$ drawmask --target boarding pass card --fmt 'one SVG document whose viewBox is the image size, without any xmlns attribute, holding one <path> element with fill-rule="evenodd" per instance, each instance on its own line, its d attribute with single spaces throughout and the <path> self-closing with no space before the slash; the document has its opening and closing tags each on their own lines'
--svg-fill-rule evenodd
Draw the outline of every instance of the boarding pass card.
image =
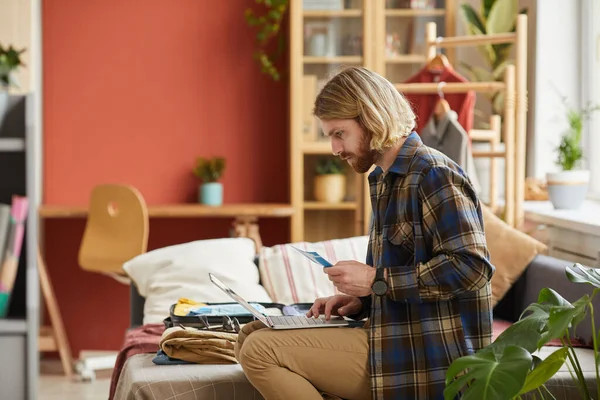
<svg viewBox="0 0 600 400">
<path fill-rule="evenodd" d="M 332 265 L 331 263 L 326 260 L 316 252 L 309 251 L 305 251 L 297 248 L 293 246 L 290 247 L 292 247 L 296 250 L 315 263 L 316 263 L 324 267 L 331 267 Z"/>
</svg>

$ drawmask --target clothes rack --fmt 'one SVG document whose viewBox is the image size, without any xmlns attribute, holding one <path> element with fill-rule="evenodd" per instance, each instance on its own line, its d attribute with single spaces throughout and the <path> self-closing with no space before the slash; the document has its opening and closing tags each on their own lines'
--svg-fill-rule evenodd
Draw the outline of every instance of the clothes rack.
<svg viewBox="0 0 600 400">
<path fill-rule="evenodd" d="M 503 81 L 477 82 L 435 83 L 401 83 L 394 86 L 402 93 L 460 93 L 471 91 L 482 93 L 491 93 L 504 90 L 503 124 L 500 123 L 500 115 L 491 115 L 490 130 L 474 129 L 469 132 L 470 140 L 490 142 L 490 151 L 473 151 L 473 158 L 490 158 L 491 163 L 490 174 L 490 208 L 497 209 L 497 158 L 505 158 L 504 172 L 505 186 L 503 219 L 512 227 L 522 227 L 524 216 L 523 201 L 524 203 L 525 176 L 527 97 L 526 83 L 527 79 L 527 16 L 522 14 L 517 17 L 516 29 L 514 33 L 448 37 L 436 37 L 436 23 L 430 22 L 426 27 L 427 63 L 435 57 L 439 49 L 463 46 L 475 46 L 486 44 L 515 43 L 515 62 L 506 67 Z M 506 148 L 502 151 L 498 150 L 501 134 Z"/>
</svg>

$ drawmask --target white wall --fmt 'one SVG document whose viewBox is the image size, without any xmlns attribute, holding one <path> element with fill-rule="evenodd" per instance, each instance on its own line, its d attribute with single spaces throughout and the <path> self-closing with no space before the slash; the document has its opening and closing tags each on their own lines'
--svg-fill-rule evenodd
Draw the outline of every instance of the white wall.
<svg viewBox="0 0 600 400">
<path fill-rule="evenodd" d="M 21 56 L 27 67 L 22 67 L 15 76 L 18 82 L 20 87 L 16 89 L 11 89 L 12 92 L 17 93 L 29 92 L 31 88 L 30 76 L 31 72 L 31 23 L 30 25 L 31 4 L 31 0 L 0 0 L 0 42 L 5 48 L 9 45 L 19 49 L 25 48 L 28 50 Z"/>
</svg>

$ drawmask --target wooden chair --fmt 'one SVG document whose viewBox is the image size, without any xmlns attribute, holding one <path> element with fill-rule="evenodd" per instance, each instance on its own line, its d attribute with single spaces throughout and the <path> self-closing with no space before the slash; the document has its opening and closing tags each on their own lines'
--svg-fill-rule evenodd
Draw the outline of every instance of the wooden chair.
<svg viewBox="0 0 600 400">
<path fill-rule="evenodd" d="M 93 188 L 88 207 L 88 217 L 79 250 L 78 260 L 80 267 L 86 271 L 109 275 L 122 283 L 129 284 L 129 280 L 124 273 L 122 266 L 128 260 L 147 251 L 149 228 L 148 210 L 144 199 L 137 189 L 128 185 L 104 184 Z M 46 264 L 38 251 L 38 261 L 42 291 L 49 310 L 52 327 L 43 327 L 40 331 L 40 351 L 59 351 L 65 375 L 69 376 L 73 373 L 72 358 L 66 334 L 53 289 L 46 271 Z M 82 379 L 92 381 L 95 377 L 95 370 L 112 369 L 116 360 L 116 352 L 104 352 L 82 351 L 75 368 Z"/>
<path fill-rule="evenodd" d="M 80 267 L 87 271 L 108 275 L 120 282 L 126 284 L 130 284 L 130 280 L 125 274 L 122 267 L 125 262 L 136 256 L 146 252 L 149 232 L 149 219 L 147 206 L 143 197 L 133 186 L 113 184 L 104 184 L 94 187 L 91 194 L 87 221 L 79 251 L 78 260 Z M 113 352 L 104 352 L 82 351 L 75 367 L 81 378 L 85 380 L 94 380 L 96 370 L 112 369 L 116 361 L 117 354 Z"/>
<path fill-rule="evenodd" d="M 78 260 L 81 268 L 87 271 L 110 275 L 114 278 L 124 283 L 130 284 L 123 271 L 122 265 L 132 258 L 147 251 L 149 228 L 148 210 L 144 199 L 137 189 L 127 185 L 104 184 L 95 187 L 92 191 L 89 206 L 88 218 L 80 247 Z"/>
</svg>

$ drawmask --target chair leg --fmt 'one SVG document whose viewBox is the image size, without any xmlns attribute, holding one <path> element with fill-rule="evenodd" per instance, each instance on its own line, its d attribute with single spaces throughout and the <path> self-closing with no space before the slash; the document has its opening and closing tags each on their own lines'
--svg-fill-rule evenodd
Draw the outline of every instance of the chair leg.
<svg viewBox="0 0 600 400">
<path fill-rule="evenodd" d="M 244 237 L 252 239 L 255 244 L 257 254 L 262 247 L 262 240 L 259 232 L 259 228 L 256 217 L 237 217 L 233 223 L 234 229 L 234 237 Z"/>
<path fill-rule="evenodd" d="M 37 253 L 38 269 L 41 288 L 42 292 L 50 318 L 51 326 L 40 329 L 40 336 L 39 340 L 40 346 L 40 352 L 58 350 L 65 375 L 70 378 L 73 374 L 73 361 L 71 352 L 63 322 L 50 279 L 45 264 L 38 246 Z"/>
</svg>

